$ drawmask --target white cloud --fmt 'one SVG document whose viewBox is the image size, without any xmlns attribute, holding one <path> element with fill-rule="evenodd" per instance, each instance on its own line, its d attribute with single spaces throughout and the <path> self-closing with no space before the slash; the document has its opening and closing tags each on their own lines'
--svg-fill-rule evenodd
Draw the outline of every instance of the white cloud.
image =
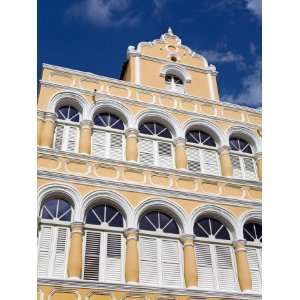
<svg viewBox="0 0 300 300">
<path fill-rule="evenodd" d="M 131 25 L 135 24 L 138 20 L 138 16 L 132 15 L 128 10 L 132 0 L 82 0 L 81 2 L 72 5 L 67 12 L 70 15 L 83 18 L 97 25 L 102 26 L 110 26 Z"/>
<path fill-rule="evenodd" d="M 199 53 L 205 57 L 209 63 L 217 64 L 218 63 L 222 64 L 227 63 L 233 63 L 237 65 L 240 69 L 244 69 L 246 66 L 244 61 L 244 57 L 242 55 L 234 53 L 231 51 L 226 51 L 224 52 L 212 50 L 200 50 Z"/>
<path fill-rule="evenodd" d="M 260 18 L 261 18 L 262 14 L 262 0 L 246 0 L 246 5 L 247 9 L 248 9 L 255 15 Z"/>
<path fill-rule="evenodd" d="M 243 79 L 242 84 L 243 88 L 242 92 L 235 96 L 233 95 L 227 95 L 223 97 L 224 100 L 233 103 L 250 106 L 253 107 L 259 107 L 261 106 L 262 98 L 262 93 L 261 70 L 261 58 L 259 58 L 256 62 L 251 73 Z"/>
</svg>

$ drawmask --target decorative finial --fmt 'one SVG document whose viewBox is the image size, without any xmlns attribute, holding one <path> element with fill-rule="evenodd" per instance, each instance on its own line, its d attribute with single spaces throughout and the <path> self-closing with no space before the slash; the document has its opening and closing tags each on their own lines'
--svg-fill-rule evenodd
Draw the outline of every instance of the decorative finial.
<svg viewBox="0 0 300 300">
<path fill-rule="evenodd" d="M 168 27 L 168 34 L 173 35 L 173 31 L 172 31 L 171 27 Z"/>
</svg>

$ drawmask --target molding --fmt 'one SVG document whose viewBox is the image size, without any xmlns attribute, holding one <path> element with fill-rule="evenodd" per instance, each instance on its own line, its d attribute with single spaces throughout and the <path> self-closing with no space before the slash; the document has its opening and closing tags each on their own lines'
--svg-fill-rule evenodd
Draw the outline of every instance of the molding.
<svg viewBox="0 0 300 300">
<path fill-rule="evenodd" d="M 230 147 L 226 145 L 222 145 L 224 146 L 219 147 L 217 150 L 219 154 L 223 154 L 224 152 L 228 154 L 229 154 L 230 150 Z"/>
<path fill-rule="evenodd" d="M 257 152 L 254 156 L 257 161 L 262 159 L 262 152 Z"/>
<path fill-rule="evenodd" d="M 149 166 L 145 165 L 135 162 L 126 161 L 126 160 L 121 161 L 117 161 L 107 158 L 101 158 L 94 156 L 89 155 L 85 155 L 78 153 L 74 153 L 56 150 L 52 148 L 38 147 L 38 154 L 50 155 L 53 157 L 62 157 L 70 159 L 80 160 L 88 162 L 104 163 L 125 167 L 132 167 L 139 170 L 156 172 L 160 172 L 166 174 L 174 175 L 179 176 L 187 176 L 191 178 L 207 180 L 211 180 L 218 181 L 222 183 L 236 184 L 244 187 L 244 186 L 256 188 L 261 188 L 262 186 L 261 181 L 255 180 L 249 180 L 210 174 L 198 174 L 192 171 L 180 169 L 169 169 L 156 166 Z"/>
<path fill-rule="evenodd" d="M 204 201 L 215 204 L 226 204 L 243 207 L 256 208 L 261 208 L 262 205 L 261 202 L 257 201 L 243 199 L 239 199 L 228 197 L 222 197 L 222 196 L 197 193 L 180 191 L 161 188 L 150 186 L 139 185 L 131 183 L 125 182 L 119 182 L 111 180 L 96 178 L 85 177 L 81 176 L 48 171 L 42 170 L 38 170 L 38 177 L 47 179 L 56 180 L 60 180 L 75 183 L 98 186 L 105 186 L 105 188 L 114 188 L 123 190 L 128 191 L 134 191 L 144 193 L 148 193 L 156 196 L 163 197 L 171 197 L 182 198 L 190 200 L 199 201 L 203 202 Z"/>
<path fill-rule="evenodd" d="M 72 222 L 70 226 L 71 226 L 71 234 L 76 233 L 80 233 L 81 235 L 83 234 L 84 224 L 83 222 L 78 222 L 79 221 L 75 222 Z"/>
<path fill-rule="evenodd" d="M 188 296 L 199 299 L 199 297 L 208 298 L 213 297 L 229 299 L 244 300 L 261 300 L 261 294 L 254 293 L 236 292 L 230 292 L 212 291 L 197 289 L 178 288 L 162 287 L 155 287 L 145 286 L 138 284 L 118 284 L 97 282 L 93 282 L 82 280 L 62 279 L 58 279 L 38 278 L 37 283 L 38 285 L 57 286 L 74 289 L 75 288 L 85 288 L 109 291 L 121 291 L 137 293 L 154 293 L 175 295 L 179 295 Z"/>
<path fill-rule="evenodd" d="M 210 104 L 215 105 L 224 106 L 222 102 L 210 101 L 206 98 L 203 98 L 191 96 L 184 96 L 180 94 L 165 90 L 152 88 L 147 88 L 139 86 L 137 88 L 148 92 L 152 92 L 159 93 L 163 95 L 172 96 L 183 99 L 187 100 L 191 100 L 199 102 L 202 104 Z M 207 115 L 196 112 L 192 112 L 184 111 L 185 115 L 187 115 L 215 120 L 219 120 L 224 121 L 235 124 L 238 124 L 242 126 L 246 126 L 250 128 L 256 129 L 261 127 L 261 126 L 249 123 L 238 121 L 223 117 L 219 116 Z M 109 95 L 109 96 L 105 93 L 97 91 L 97 95 L 100 97 L 118 100 L 123 102 L 140 106 L 145 107 L 153 108 L 157 108 L 161 109 L 163 107 L 157 104 L 143 102 L 133 99 Z M 70 87 L 66 85 L 49 82 L 44 81 L 40 80 L 40 84 L 43 85 L 58 88 L 64 88 L 71 89 L 77 93 L 81 93 L 89 95 L 94 95 L 94 92 L 89 91 L 85 89 L 74 87 Z M 170 108 L 164 107 L 164 111 L 172 111 L 178 113 L 182 113 L 182 110 L 175 108 Z M 241 111 L 247 109 L 241 108 L 235 108 Z"/>
<path fill-rule="evenodd" d="M 239 225 L 239 239 L 244 239 L 243 228 L 245 223 L 249 221 L 253 221 L 257 222 L 261 224 L 262 222 L 262 211 L 257 209 L 255 209 L 244 213 L 240 216 L 238 221 Z"/>
<path fill-rule="evenodd" d="M 41 120 L 44 120 L 45 115 L 45 111 L 37 110 L 37 118 Z"/>
<path fill-rule="evenodd" d="M 47 121 L 56 122 L 57 118 L 57 117 L 56 113 L 50 112 L 45 112 L 44 115 L 44 120 Z"/>
<path fill-rule="evenodd" d="M 175 63 L 170 63 L 168 60 L 168 63 L 162 66 L 160 72 L 160 76 L 165 77 L 165 75 L 169 72 L 175 75 L 176 75 L 182 79 L 184 83 L 190 83 L 191 81 L 191 77 L 190 73 L 187 72 L 185 68 L 180 65 Z"/>
<path fill-rule="evenodd" d="M 94 123 L 93 121 L 89 120 L 81 120 L 80 123 L 80 127 L 82 128 L 86 128 L 91 129 L 93 127 Z"/>
<path fill-rule="evenodd" d="M 173 139 L 173 144 L 176 145 L 174 146 L 181 145 L 185 146 L 186 142 L 186 139 L 182 137 L 178 137 Z"/>
<path fill-rule="evenodd" d="M 43 63 L 42 67 L 47 69 L 59 71 L 64 72 L 71 74 L 78 75 L 100 80 L 127 86 L 132 87 L 143 90 L 157 92 L 164 94 L 172 94 L 168 91 L 164 90 L 141 85 L 137 85 L 134 83 L 126 81 L 116 79 L 94 74 L 89 72 L 85 72 L 68 68 L 57 66 L 52 65 Z M 208 98 L 203 97 L 199 97 L 188 95 L 181 95 L 175 93 L 176 96 L 185 99 L 196 100 L 205 100 L 206 103 L 215 104 L 226 107 L 235 108 L 244 111 L 255 113 L 261 116 L 261 110 L 235 104 L 227 102 L 223 102 L 218 100 L 212 100 Z M 40 80 L 40 83 L 47 84 L 51 84 L 51 82 Z M 94 95 L 94 91 L 90 91 L 86 90 L 90 95 Z M 54 85 L 60 86 L 60 84 L 56 84 L 52 83 Z M 73 89 L 67 85 L 66 87 Z M 77 89 L 80 90 L 85 90 L 83 89 Z"/>
</svg>

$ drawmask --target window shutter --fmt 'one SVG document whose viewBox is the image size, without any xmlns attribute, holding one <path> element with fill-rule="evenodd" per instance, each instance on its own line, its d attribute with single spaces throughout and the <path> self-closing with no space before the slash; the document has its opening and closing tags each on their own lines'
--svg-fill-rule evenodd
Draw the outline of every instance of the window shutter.
<svg viewBox="0 0 300 300">
<path fill-rule="evenodd" d="M 38 263 L 38 277 L 47 277 L 50 271 L 50 264 L 52 252 L 52 243 L 54 236 L 54 228 L 50 226 L 43 226 L 41 227 L 39 244 Z"/>
<path fill-rule="evenodd" d="M 213 266 L 211 250 L 211 246 L 209 244 L 199 243 L 195 243 L 195 250 L 197 263 L 198 275 L 198 285 L 200 288 L 207 289 L 215 289 L 214 271 Z"/>
<path fill-rule="evenodd" d="M 92 137 L 92 154 L 99 157 L 105 157 L 106 151 L 105 152 L 106 146 L 105 132 L 97 131 L 95 130 Z"/>
<path fill-rule="evenodd" d="M 54 146 L 55 150 L 63 150 L 63 145 L 64 129 L 64 125 L 57 124 L 56 126 L 55 133 L 55 141 Z"/>
<path fill-rule="evenodd" d="M 65 150 L 69 152 L 75 152 L 77 151 L 78 137 L 78 128 L 73 126 L 67 126 L 67 128 L 66 128 L 68 133 L 66 135 L 66 148 Z"/>
<path fill-rule="evenodd" d="M 218 158 L 217 152 L 216 151 L 206 150 L 202 149 L 203 161 L 203 172 L 210 174 L 219 175 Z"/>
<path fill-rule="evenodd" d="M 163 167 L 172 168 L 172 147 L 170 143 L 168 143 L 158 142 L 158 158 L 157 165 Z"/>
<path fill-rule="evenodd" d="M 230 154 L 231 161 L 232 163 L 233 173 L 233 177 L 239 178 L 243 178 L 242 170 L 240 160 L 238 155 L 234 155 Z"/>
<path fill-rule="evenodd" d="M 67 228 L 61 227 L 57 227 L 56 229 L 57 231 L 54 260 L 53 271 L 53 275 L 54 277 L 63 278 L 66 276 L 67 254 L 67 250 L 69 235 L 69 229 Z"/>
<path fill-rule="evenodd" d="M 186 149 L 188 164 L 188 169 L 192 171 L 199 172 L 201 172 L 200 152 L 200 149 L 193 147 L 187 147 Z"/>
<path fill-rule="evenodd" d="M 256 175 L 255 162 L 253 158 L 247 157 L 242 157 L 243 162 L 244 166 L 245 176 L 246 179 L 254 180 L 257 179 Z"/>
<path fill-rule="evenodd" d="M 162 276 L 162 284 L 166 286 L 170 286 L 181 287 L 182 285 L 182 271 L 181 269 L 179 249 L 178 241 L 172 240 L 161 240 L 161 244 Z"/>
<path fill-rule="evenodd" d="M 230 291 L 237 290 L 237 286 L 235 272 L 233 264 L 232 254 L 232 250 L 230 246 L 216 245 L 215 248 L 216 257 L 216 261 L 218 277 L 219 289 L 222 290 L 228 290 Z"/>
<path fill-rule="evenodd" d="M 122 160 L 123 158 L 123 142 L 122 135 L 118 134 L 115 134 L 111 133 L 110 136 L 110 153 L 109 158 L 115 159 L 118 160 Z"/>
<path fill-rule="evenodd" d="M 107 233 L 107 247 L 106 256 L 105 277 L 105 281 L 114 282 L 121 282 L 122 280 L 122 276 L 123 272 L 122 267 L 122 235 L 118 234 Z"/>
<path fill-rule="evenodd" d="M 139 238 L 140 252 L 140 282 L 143 284 L 153 285 L 157 285 L 158 283 L 159 272 L 158 271 L 158 239 L 154 238 L 142 237 Z"/>
<path fill-rule="evenodd" d="M 144 164 L 149 165 L 154 165 L 154 160 L 153 145 L 153 141 L 145 139 L 140 139 L 139 142 L 139 161 Z"/>
<path fill-rule="evenodd" d="M 101 236 L 100 232 L 90 231 L 86 231 L 85 248 L 84 270 L 84 277 L 83 275 L 84 280 L 93 280 L 98 281 L 99 277 L 99 273 L 100 253 L 100 242 Z"/>
<path fill-rule="evenodd" d="M 261 283 L 260 264 L 260 260 L 258 252 L 258 250 L 254 248 L 247 247 L 247 255 L 250 269 L 251 273 L 252 281 L 252 289 L 257 292 L 261 292 Z"/>
</svg>

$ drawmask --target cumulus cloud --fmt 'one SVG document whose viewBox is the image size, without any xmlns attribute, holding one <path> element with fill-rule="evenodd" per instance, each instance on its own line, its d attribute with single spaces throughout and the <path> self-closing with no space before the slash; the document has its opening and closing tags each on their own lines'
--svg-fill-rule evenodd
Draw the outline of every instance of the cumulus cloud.
<svg viewBox="0 0 300 300">
<path fill-rule="evenodd" d="M 235 63 L 238 68 L 243 69 L 246 67 L 243 56 L 239 54 L 233 53 L 233 52 L 229 50 L 225 51 L 207 50 L 201 50 L 198 52 L 205 57 L 209 63 L 217 64 L 217 63 L 221 64 L 228 63 Z"/>
<path fill-rule="evenodd" d="M 129 7 L 131 3 L 131 0 L 82 0 L 78 3 L 75 3 L 68 9 L 67 14 L 76 17 L 82 18 L 95 24 L 101 26 L 113 26 L 128 25 L 128 26 L 136 24 L 139 20 L 139 16 L 135 15 L 130 12 Z"/>
<path fill-rule="evenodd" d="M 246 5 L 247 9 L 248 9 L 255 15 L 260 18 L 261 18 L 262 14 L 262 0 L 246 0 Z"/>
<path fill-rule="evenodd" d="M 262 92 L 261 69 L 261 57 L 259 57 L 256 62 L 248 76 L 245 77 L 242 82 L 242 92 L 237 95 L 227 95 L 223 97 L 224 100 L 233 103 L 241 105 L 245 105 L 253 107 L 260 107 L 262 100 Z"/>
</svg>

